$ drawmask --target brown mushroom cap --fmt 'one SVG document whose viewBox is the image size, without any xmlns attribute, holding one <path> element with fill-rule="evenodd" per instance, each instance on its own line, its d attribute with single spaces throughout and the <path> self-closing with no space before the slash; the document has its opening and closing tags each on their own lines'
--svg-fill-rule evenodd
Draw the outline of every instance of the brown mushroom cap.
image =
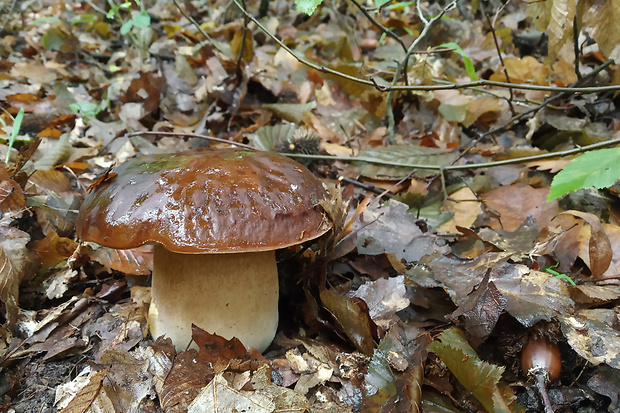
<svg viewBox="0 0 620 413">
<path fill-rule="evenodd" d="M 331 223 L 317 203 L 327 196 L 319 180 L 302 165 L 284 156 L 275 153 L 206 148 L 184 153 L 142 156 L 124 163 L 113 171 L 118 175 L 101 183 L 87 196 L 80 210 L 76 223 L 76 232 L 81 239 L 112 248 L 123 249 L 133 248 L 151 242 L 157 242 L 172 252 L 197 254 L 208 253 L 263 251 L 282 248 L 316 238 L 331 228 Z"/>
</svg>

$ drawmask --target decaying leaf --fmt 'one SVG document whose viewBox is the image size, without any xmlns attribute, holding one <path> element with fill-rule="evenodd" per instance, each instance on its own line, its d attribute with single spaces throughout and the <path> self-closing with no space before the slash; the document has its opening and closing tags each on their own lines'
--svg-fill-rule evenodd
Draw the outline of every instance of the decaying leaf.
<svg viewBox="0 0 620 413">
<path fill-rule="evenodd" d="M 109 398 L 102 390 L 102 384 L 108 370 L 103 369 L 89 376 L 89 380 L 61 412 L 62 413 L 83 413 L 89 411 L 102 411 L 117 412 Z"/>
<path fill-rule="evenodd" d="M 370 281 L 362 285 L 355 291 L 348 294 L 351 297 L 357 297 L 363 299 L 368 305 L 370 316 L 375 323 L 384 330 L 386 330 L 399 320 L 395 313 L 409 306 L 410 302 L 407 295 L 404 283 L 404 276 L 401 275 L 396 277 L 392 277 L 385 279 L 379 279 L 375 281 Z"/>
<path fill-rule="evenodd" d="M 517 265 L 501 261 L 506 259 L 511 255 L 504 253 L 489 253 L 468 262 L 464 262 L 453 258 L 441 257 L 431 261 L 428 265 L 432 270 L 434 278 L 442 283 L 444 287 L 454 302 L 459 305 L 465 302 L 467 296 L 482 279 L 483 275 L 489 267 L 493 267 L 489 281 L 494 284 L 498 292 L 506 301 L 506 311 L 514 317 L 525 326 L 530 327 L 542 320 L 549 321 L 556 317 L 569 311 L 574 305 L 568 294 L 568 288 L 565 282 L 545 272 L 531 270 L 523 265 Z"/>
<path fill-rule="evenodd" d="M 415 215 L 408 213 L 408 208 L 406 204 L 391 200 L 389 204 L 378 207 L 369 207 L 361 213 L 358 220 L 353 224 L 352 229 L 357 232 L 357 247 L 359 253 L 373 255 L 386 253 L 393 254 L 399 259 L 403 259 L 408 262 L 415 262 L 426 256 L 435 252 L 444 253 L 448 251 L 447 246 L 439 246 L 437 237 L 429 233 L 423 233 L 417 225 Z"/>
<path fill-rule="evenodd" d="M 489 282 L 490 271 L 489 269 L 475 291 L 471 293 L 459 308 L 449 316 L 452 318 L 462 317 L 464 326 L 469 335 L 477 339 L 482 340 L 486 339 L 492 332 L 502 312 L 506 309 L 507 303 L 506 298 L 502 296 L 493 282 Z"/>
<path fill-rule="evenodd" d="M 588 250 L 589 252 L 589 260 L 588 264 L 594 277 L 600 277 L 609 267 L 613 258 L 613 253 L 610 241 L 598 217 L 592 214 L 573 210 L 560 213 L 559 215 L 573 215 L 581 218 L 590 224 L 590 234 Z"/>
<path fill-rule="evenodd" d="M 364 304 L 364 308 L 361 307 L 362 299 L 360 304 L 355 303 L 348 297 L 342 296 L 333 290 L 322 290 L 320 293 L 321 300 L 326 309 L 332 314 L 340 326 L 343 332 L 355 346 L 358 350 L 365 354 L 372 354 L 373 350 L 375 346 L 373 338 L 373 324 L 368 313 L 368 306 Z"/>
<path fill-rule="evenodd" d="M 562 330 L 572 348 L 582 357 L 595 365 L 605 363 L 616 369 L 620 369 L 620 332 L 613 326 L 617 324 L 617 315 L 613 310 L 605 309 L 592 309 L 588 310 L 582 310 L 574 315 L 563 315 L 560 319 Z"/>
<path fill-rule="evenodd" d="M 303 412 L 311 406 L 306 399 L 292 390 L 272 385 L 267 372 L 267 367 L 263 366 L 252 376 L 253 391 L 242 390 L 243 385 L 249 382 L 249 378 L 238 382 L 229 382 L 222 373 L 218 373 L 210 383 L 200 393 L 187 408 L 187 413 L 223 413 L 237 411 L 257 413 L 294 412 Z"/>
<path fill-rule="evenodd" d="M 2 314 L 5 321 L 7 330 L 11 331 L 15 323 L 19 309 L 18 304 L 19 285 L 21 277 L 14 267 L 4 251 L 4 249 L 0 248 L 0 299 L 2 306 Z"/>
<path fill-rule="evenodd" d="M 453 151 L 448 151 L 434 148 L 415 146 L 394 145 L 386 147 L 361 150 L 358 156 L 362 158 L 404 165 L 402 167 L 385 165 L 387 166 L 362 162 L 353 163 L 351 168 L 361 175 L 371 178 L 378 178 L 398 180 L 408 175 L 412 169 L 410 165 L 414 164 L 434 166 L 446 166 L 456 159 L 457 154 Z M 428 176 L 437 172 L 426 169 L 415 172 L 417 176 Z"/>
</svg>

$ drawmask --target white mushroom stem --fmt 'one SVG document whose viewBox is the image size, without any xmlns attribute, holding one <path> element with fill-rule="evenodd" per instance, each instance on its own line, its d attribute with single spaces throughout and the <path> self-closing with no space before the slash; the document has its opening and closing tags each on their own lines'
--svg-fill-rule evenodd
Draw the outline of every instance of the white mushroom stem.
<svg viewBox="0 0 620 413">
<path fill-rule="evenodd" d="M 154 257 L 151 295 L 152 299 L 149 311 L 149 322 L 151 334 L 155 338 L 161 335 L 171 338 L 177 350 L 185 350 L 191 339 L 191 323 L 195 324 L 210 333 L 214 333 L 229 339 L 236 336 L 247 347 L 253 347 L 262 352 L 269 346 L 275 335 L 278 322 L 278 298 L 279 292 L 277 268 L 274 251 L 224 254 L 178 254 L 156 245 L 154 251 Z"/>
</svg>

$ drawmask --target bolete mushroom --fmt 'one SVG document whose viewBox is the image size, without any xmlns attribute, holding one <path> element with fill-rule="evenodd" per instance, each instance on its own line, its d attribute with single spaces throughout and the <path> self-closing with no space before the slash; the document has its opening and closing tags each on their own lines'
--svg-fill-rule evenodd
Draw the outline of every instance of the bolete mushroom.
<svg viewBox="0 0 620 413">
<path fill-rule="evenodd" d="M 275 337 L 278 320 L 278 278 L 274 251 L 319 237 L 331 227 L 331 222 L 318 204 L 327 194 L 320 181 L 304 166 L 284 156 L 267 152 L 255 152 L 226 149 L 201 149 L 185 153 L 141 156 L 116 167 L 112 177 L 99 183 L 83 202 L 76 223 L 77 235 L 83 240 L 118 249 L 131 249 L 147 243 L 155 243 L 152 279 L 152 300 L 149 312 L 149 324 L 153 338 L 163 334 L 171 338 L 177 349 L 184 349 L 191 340 L 191 323 L 226 338 L 238 337 L 244 345 L 264 351 Z"/>
</svg>

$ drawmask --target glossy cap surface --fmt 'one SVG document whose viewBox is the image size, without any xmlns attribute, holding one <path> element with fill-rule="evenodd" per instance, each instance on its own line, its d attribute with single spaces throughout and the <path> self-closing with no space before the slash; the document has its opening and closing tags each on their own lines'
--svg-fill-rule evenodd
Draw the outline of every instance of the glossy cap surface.
<svg viewBox="0 0 620 413">
<path fill-rule="evenodd" d="M 76 222 L 77 235 L 83 240 L 118 249 L 128 249 L 152 242 L 159 243 L 171 251 L 181 253 L 212 253 L 262 251 L 282 248 L 316 238 L 331 228 L 331 222 L 317 203 L 327 196 L 321 182 L 305 167 L 289 158 L 274 153 L 205 148 L 186 153 L 142 156 L 126 162 L 113 170 L 117 175 L 99 184 L 84 200 Z"/>
</svg>

